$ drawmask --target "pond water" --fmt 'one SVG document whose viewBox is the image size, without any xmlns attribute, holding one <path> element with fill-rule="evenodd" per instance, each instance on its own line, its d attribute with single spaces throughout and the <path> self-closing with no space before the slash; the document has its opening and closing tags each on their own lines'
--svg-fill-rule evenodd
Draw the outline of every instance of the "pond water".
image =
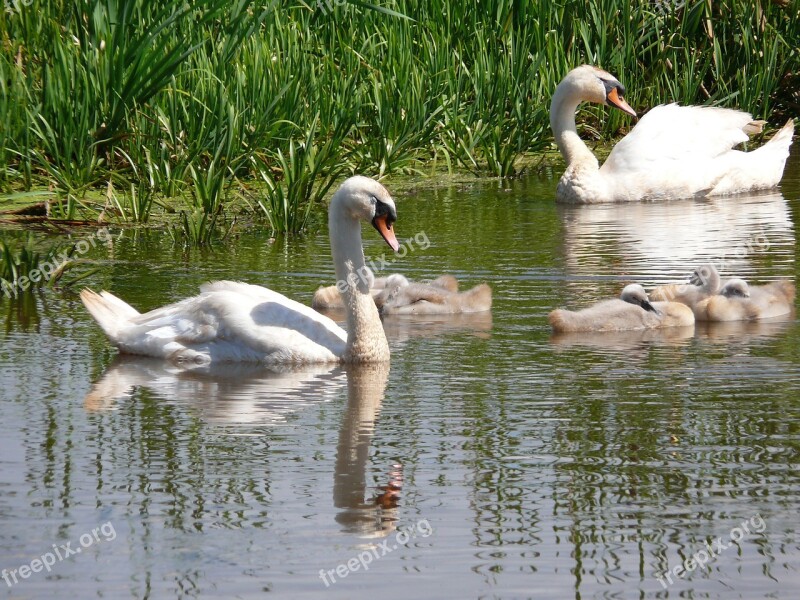
<svg viewBox="0 0 800 600">
<path fill-rule="evenodd" d="M 390 367 L 319 368 L 277 373 L 230 367 L 213 372 L 183 373 L 155 361 L 119 359 L 73 294 L 43 293 L 28 305 L 0 302 L 6 324 L 0 345 L 0 567 L 9 581 L 0 581 L 2 597 L 278 598 L 522 598 L 710 598 L 797 597 L 800 558 L 800 325 L 795 317 L 777 323 L 698 326 L 695 330 L 552 338 L 545 316 L 555 306 L 580 307 L 618 292 L 627 281 L 647 286 L 684 279 L 702 259 L 715 259 L 724 273 L 758 282 L 798 276 L 795 229 L 800 220 L 800 154 L 794 152 L 781 193 L 704 201 L 566 208 L 554 205 L 555 179 L 532 177 L 513 182 L 479 181 L 437 187 L 424 180 L 396 191 L 399 239 L 416 239 L 404 257 L 391 258 L 375 231 L 364 229 L 366 254 L 392 260 L 389 269 L 420 279 L 452 272 L 465 287 L 488 281 L 495 291 L 492 313 L 454 318 L 386 318 L 385 326 L 393 354 Z M 112 230 L 113 240 L 88 252 L 103 267 L 86 284 L 115 292 L 141 310 L 192 295 L 203 281 L 225 278 L 264 284 L 307 303 L 316 287 L 334 280 L 326 229 L 285 242 L 248 229 L 214 252 L 182 252 L 164 234 Z"/>
</svg>

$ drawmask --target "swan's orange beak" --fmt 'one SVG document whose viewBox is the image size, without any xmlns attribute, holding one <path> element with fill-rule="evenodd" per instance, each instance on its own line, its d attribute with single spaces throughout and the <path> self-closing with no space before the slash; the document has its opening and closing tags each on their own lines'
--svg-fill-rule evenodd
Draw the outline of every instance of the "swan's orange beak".
<svg viewBox="0 0 800 600">
<path fill-rule="evenodd" d="M 613 88 L 608 92 L 607 97 L 607 102 L 612 106 L 627 113 L 632 116 L 636 117 L 638 115 L 619 94 L 617 88 Z"/>
<path fill-rule="evenodd" d="M 399 250 L 399 244 L 393 231 L 393 226 L 388 221 L 388 215 L 378 215 L 372 220 L 372 224 L 391 248 L 396 252 Z"/>
</svg>

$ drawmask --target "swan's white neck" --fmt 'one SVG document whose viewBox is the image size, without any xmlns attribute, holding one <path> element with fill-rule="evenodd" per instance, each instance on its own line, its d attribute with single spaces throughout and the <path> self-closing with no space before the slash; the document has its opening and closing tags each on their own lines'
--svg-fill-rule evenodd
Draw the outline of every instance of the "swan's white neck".
<svg viewBox="0 0 800 600">
<path fill-rule="evenodd" d="M 341 198 L 334 196 L 329 209 L 329 230 L 332 253 L 336 273 L 337 285 L 341 291 L 347 316 L 347 344 L 343 360 L 347 362 L 371 362 L 389 360 L 389 349 L 378 311 L 370 293 L 367 273 L 362 244 L 360 221 L 346 210 Z"/>
<path fill-rule="evenodd" d="M 599 169 L 597 159 L 580 138 L 577 131 L 575 121 L 575 114 L 578 106 L 583 100 L 579 89 L 569 81 L 565 80 L 558 85 L 552 98 L 550 112 L 550 123 L 557 144 L 569 167 L 575 168 L 579 167 L 596 171 Z"/>
</svg>

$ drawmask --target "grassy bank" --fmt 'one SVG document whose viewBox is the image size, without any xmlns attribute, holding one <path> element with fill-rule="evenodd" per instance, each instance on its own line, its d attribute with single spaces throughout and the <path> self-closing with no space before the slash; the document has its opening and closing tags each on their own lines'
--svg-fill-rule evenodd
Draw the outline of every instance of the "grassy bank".
<svg viewBox="0 0 800 600">
<path fill-rule="evenodd" d="M 629 102 L 640 111 L 661 102 L 710 103 L 740 107 L 775 123 L 798 113 L 800 2 L 777 0 L 647 0 L 630 3 L 608 0 L 488 0 L 477 4 L 427 0 L 389 0 L 377 6 L 340 0 L 305 2 L 98 0 L 9 1 L 0 21 L 3 39 L 0 57 L 0 190 L 8 203 L 33 190 L 44 190 L 50 218 L 145 223 L 175 213 L 179 237 L 190 244 L 205 244 L 225 232 L 234 205 L 277 231 L 300 231 L 336 178 L 352 173 L 380 176 L 440 168 L 504 177 L 519 173 L 521 156 L 550 146 L 547 108 L 553 88 L 570 68 L 586 61 L 606 67 L 629 87 Z M 626 116 L 596 108 L 586 114 L 584 131 L 589 137 L 610 139 L 631 124 Z"/>
</svg>

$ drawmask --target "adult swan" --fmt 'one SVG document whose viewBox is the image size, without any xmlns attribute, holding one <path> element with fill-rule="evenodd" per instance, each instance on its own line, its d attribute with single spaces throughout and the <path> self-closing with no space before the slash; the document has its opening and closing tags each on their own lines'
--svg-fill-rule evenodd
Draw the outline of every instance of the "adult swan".
<svg viewBox="0 0 800 600">
<path fill-rule="evenodd" d="M 80 292 L 83 303 L 114 345 L 123 353 L 151 356 L 178 362 L 210 363 L 229 362 L 258 362 L 268 364 L 294 364 L 340 362 L 357 363 L 385 361 L 389 359 L 389 349 L 380 318 L 365 278 L 359 276 L 365 267 L 360 221 L 369 221 L 396 252 L 399 247 L 392 227 L 397 213 L 392 198 L 382 185 L 366 177 L 358 176 L 346 180 L 332 198 L 329 209 L 330 240 L 337 280 L 348 283 L 342 287 L 347 315 L 347 333 L 330 319 L 303 305 L 267 288 L 238 282 L 220 281 L 202 285 L 200 295 L 142 314 L 108 292 L 97 294 L 87 289 Z"/>
<path fill-rule="evenodd" d="M 556 142 L 568 165 L 558 184 L 556 201 L 568 203 L 599 203 L 732 194 L 770 188 L 779 184 L 789 152 L 794 126 L 792 119 L 766 144 L 757 150 L 745 153 L 731 148 L 748 140 L 748 134 L 760 133 L 764 121 L 754 121 L 749 113 L 714 107 L 680 106 L 673 104 L 657 106 L 648 112 L 628 135 L 616 145 L 602 167 L 578 135 L 575 124 L 575 111 L 582 101 L 607 104 L 636 117 L 635 111 L 624 101 L 625 88 L 612 74 L 585 64 L 573 70 L 558 85 L 552 98 L 550 120 Z"/>
</svg>

